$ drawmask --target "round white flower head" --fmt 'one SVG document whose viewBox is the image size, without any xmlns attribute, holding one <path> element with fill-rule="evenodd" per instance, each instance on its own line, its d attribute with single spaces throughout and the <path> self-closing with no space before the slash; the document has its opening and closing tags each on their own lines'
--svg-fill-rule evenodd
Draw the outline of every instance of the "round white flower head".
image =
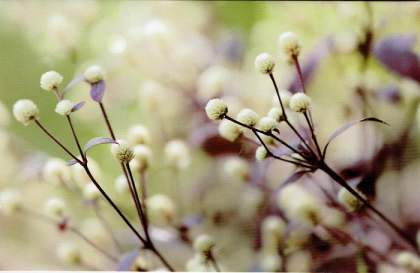
<svg viewBox="0 0 420 273">
<path fill-rule="evenodd" d="M 269 115 L 267 116 L 272 118 L 278 122 L 280 122 L 282 115 L 283 117 L 283 112 L 281 108 L 279 107 L 274 107 L 272 108 L 271 108 L 268 114 Z"/>
<path fill-rule="evenodd" d="M 209 270 L 207 264 L 206 266 L 206 261 L 201 253 L 195 253 L 195 254 L 192 258 L 187 261 L 186 266 L 186 270 L 189 272 L 208 272 Z"/>
<path fill-rule="evenodd" d="M 221 137 L 230 141 L 233 142 L 240 136 L 244 133 L 242 132 L 236 124 L 228 120 L 222 120 L 219 125 L 218 130 Z"/>
<path fill-rule="evenodd" d="M 272 117 L 262 117 L 259 123 L 259 129 L 265 132 L 269 132 L 273 131 L 276 127 L 278 123 L 277 120 Z"/>
<path fill-rule="evenodd" d="M 14 105 L 13 109 L 13 113 L 16 119 L 24 124 L 25 126 L 32 120 L 38 119 L 39 111 L 39 110 L 35 104 L 30 100 L 26 99 L 21 99 L 23 100 L 18 100 Z"/>
<path fill-rule="evenodd" d="M 0 211 L 5 212 L 3 213 L 11 214 L 18 211 L 21 208 L 22 200 L 21 196 L 14 190 L 12 189 L 5 189 L 7 190 L 3 190 L 0 194 Z"/>
<path fill-rule="evenodd" d="M 133 125 L 128 129 L 127 134 L 127 139 L 130 144 L 134 146 L 134 145 L 143 144 L 150 144 L 151 137 L 150 135 L 150 131 L 144 126 L 140 124 L 135 124 L 137 125 Z"/>
<path fill-rule="evenodd" d="M 61 83 L 63 79 L 63 78 L 58 72 L 52 71 L 51 71 L 44 73 L 41 77 L 40 84 L 42 89 L 46 90 L 47 91 L 52 91 L 58 87 Z"/>
<path fill-rule="evenodd" d="M 219 99 L 211 99 L 207 104 L 205 108 L 207 115 L 210 119 L 219 120 L 219 119 L 223 119 L 224 117 L 228 112 L 228 108 L 225 102 Z"/>
<path fill-rule="evenodd" d="M 87 184 L 92 183 L 91 179 L 90 178 L 86 173 L 85 169 L 79 164 L 75 164 L 71 166 L 70 167 L 73 179 L 80 188 L 82 188 Z M 88 165 L 89 169 L 92 175 L 96 180 L 100 181 L 102 177 L 102 172 L 100 167 L 98 163 L 92 158 L 88 156 L 87 155 Z M 79 159 L 81 159 L 80 156 Z"/>
<path fill-rule="evenodd" d="M 43 178 L 48 182 L 56 186 L 60 185 L 61 183 L 69 181 L 71 175 L 69 166 L 66 166 L 66 162 L 60 158 L 51 158 L 44 164 L 43 171 Z"/>
<path fill-rule="evenodd" d="M 96 65 L 88 67 L 84 73 L 84 76 L 86 80 L 93 84 L 94 83 L 96 83 L 104 79 L 105 75 L 105 71 L 101 66 Z"/>
<path fill-rule="evenodd" d="M 291 97 L 290 102 L 290 108 L 295 111 L 301 113 L 306 112 L 311 106 L 311 98 L 304 93 L 300 92 L 298 93 L 296 93 Z"/>
<path fill-rule="evenodd" d="M 402 251 L 396 256 L 396 260 L 395 261 L 398 265 L 409 268 L 413 270 L 418 271 L 420 268 L 420 260 L 417 255 L 408 251 Z"/>
<path fill-rule="evenodd" d="M 152 152 L 150 148 L 148 146 L 139 144 L 141 145 L 137 145 L 133 147 L 135 156 L 130 165 L 132 168 L 140 172 L 144 170 L 150 166 L 150 164 L 152 156 Z"/>
<path fill-rule="evenodd" d="M 224 162 L 223 167 L 223 171 L 230 180 L 234 180 L 245 181 L 248 179 L 250 172 L 250 167 L 247 161 L 239 157 L 235 156 L 231 156 Z"/>
<path fill-rule="evenodd" d="M 248 126 L 254 127 L 253 126 L 257 124 L 258 118 L 258 114 L 254 111 L 250 109 L 243 109 L 238 113 L 237 118 L 238 121 Z"/>
<path fill-rule="evenodd" d="M 62 218 L 64 215 L 64 211 L 65 213 L 66 206 L 64 202 L 61 198 L 51 198 L 45 203 L 44 208 L 44 210 L 47 215 L 53 218 Z"/>
<path fill-rule="evenodd" d="M 268 154 L 266 148 L 263 146 L 261 146 L 257 148 L 255 152 L 255 156 L 257 160 L 258 161 L 262 162 L 266 159 Z"/>
<path fill-rule="evenodd" d="M 62 261 L 68 264 L 76 265 L 81 263 L 81 258 L 80 247 L 76 244 L 72 242 L 68 242 L 61 245 L 59 247 L 57 251 L 58 258 Z"/>
<path fill-rule="evenodd" d="M 204 98 L 208 98 L 208 99 L 212 98 L 217 97 L 221 94 L 229 78 L 230 71 L 222 66 L 216 65 L 209 68 L 200 75 L 197 82 L 198 86 L 198 91 L 197 89 L 198 94 Z"/>
<path fill-rule="evenodd" d="M 214 240 L 211 235 L 205 234 L 200 234 L 202 235 L 198 235 L 194 240 L 193 245 L 196 250 L 203 253 L 208 252 L 212 249 L 211 248 L 215 246 L 215 244 Z"/>
<path fill-rule="evenodd" d="M 167 196 L 163 194 L 155 194 L 146 200 L 148 209 L 148 212 L 152 218 L 156 221 L 164 224 L 168 224 L 172 222 L 174 219 L 176 210 L 173 201 Z"/>
<path fill-rule="evenodd" d="M 337 195 L 338 201 L 343 205 L 350 211 L 359 211 L 363 206 L 363 202 L 361 201 L 346 189 L 345 188 L 341 188 Z M 366 197 L 362 193 L 358 191 L 359 194 L 364 198 Z"/>
<path fill-rule="evenodd" d="M 279 45 L 281 49 L 287 56 L 292 57 L 296 57 L 299 55 L 301 48 L 301 44 L 297 35 L 292 32 L 286 32 L 282 34 L 281 34 L 279 38 Z"/>
<path fill-rule="evenodd" d="M 83 195 L 87 200 L 94 201 L 99 200 L 102 196 L 102 194 L 101 193 L 93 183 L 88 183 L 90 184 L 86 184 L 83 188 Z"/>
<path fill-rule="evenodd" d="M 282 102 L 283 106 L 286 107 L 286 108 L 290 106 L 290 100 L 292 96 L 292 94 L 290 91 L 286 90 L 279 90 L 280 97 Z M 272 105 L 275 107 L 280 107 L 279 102 L 279 100 L 277 94 L 274 94 L 272 97 Z"/>
<path fill-rule="evenodd" d="M 189 149 L 185 142 L 181 140 L 173 140 L 168 142 L 165 146 L 164 151 L 164 155 L 166 163 L 170 166 L 176 168 L 182 169 L 188 167 L 190 163 L 190 158 Z"/>
<path fill-rule="evenodd" d="M 129 145 L 127 141 L 123 140 L 117 140 L 118 144 L 112 144 L 111 147 L 111 152 L 114 158 L 118 161 L 124 163 L 129 163 L 134 157 L 134 152 L 133 148 Z"/>
<path fill-rule="evenodd" d="M 273 56 L 267 53 L 262 53 L 257 56 L 255 60 L 255 68 L 261 72 L 263 74 L 271 74 L 273 71 L 275 64 L 275 60 Z"/>
<path fill-rule="evenodd" d="M 72 101 L 66 100 L 61 100 L 57 105 L 55 111 L 56 112 L 61 115 L 69 115 L 71 112 L 74 106 L 74 104 Z"/>
<path fill-rule="evenodd" d="M 284 235 L 286 231 L 286 224 L 284 220 L 278 216 L 273 215 L 265 218 L 262 223 L 261 227 L 262 239 L 262 245 L 263 249 L 269 252 L 273 251 L 276 252 L 279 247 L 284 240 Z"/>
</svg>

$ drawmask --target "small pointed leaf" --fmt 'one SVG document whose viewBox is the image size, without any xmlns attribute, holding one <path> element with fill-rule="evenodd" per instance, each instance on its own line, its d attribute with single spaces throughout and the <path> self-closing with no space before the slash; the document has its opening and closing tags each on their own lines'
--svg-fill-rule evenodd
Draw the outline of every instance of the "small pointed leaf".
<svg viewBox="0 0 420 273">
<path fill-rule="evenodd" d="M 88 150 L 94 146 L 101 144 L 112 143 L 116 143 L 117 145 L 117 142 L 110 138 L 104 137 L 95 137 L 87 142 L 84 148 L 84 155 L 86 155 L 87 150 Z"/>
<path fill-rule="evenodd" d="M 104 94 L 106 85 L 105 86 L 105 81 L 102 80 L 100 81 L 91 85 L 90 95 L 93 100 L 97 102 L 101 102 L 102 98 Z"/>
<path fill-rule="evenodd" d="M 130 271 L 130 269 L 132 265 L 138 256 L 140 252 L 140 250 L 141 249 L 137 248 L 132 251 L 119 263 L 117 268 L 116 271 Z"/>
<path fill-rule="evenodd" d="M 71 111 L 71 112 L 75 112 L 77 111 L 84 106 L 85 102 L 86 101 L 81 101 L 83 102 L 80 102 L 73 107 Z"/>
<path fill-rule="evenodd" d="M 84 77 L 82 76 L 78 76 L 76 77 L 71 81 L 70 82 L 66 87 L 62 93 L 61 96 L 63 98 L 66 91 L 72 87 L 74 85 L 79 82 L 84 81 Z"/>
<path fill-rule="evenodd" d="M 68 161 L 66 164 L 66 166 L 70 166 L 73 165 L 77 163 L 77 161 L 73 159 L 73 160 Z"/>
<path fill-rule="evenodd" d="M 352 126 L 358 123 L 366 121 L 371 121 L 378 122 L 383 124 L 390 125 L 385 122 L 376 118 L 370 117 L 368 118 L 366 118 L 351 122 L 342 127 L 338 130 L 332 134 L 324 148 L 323 154 L 325 158 L 325 156 L 327 148 L 331 141 L 346 130 Z"/>
</svg>

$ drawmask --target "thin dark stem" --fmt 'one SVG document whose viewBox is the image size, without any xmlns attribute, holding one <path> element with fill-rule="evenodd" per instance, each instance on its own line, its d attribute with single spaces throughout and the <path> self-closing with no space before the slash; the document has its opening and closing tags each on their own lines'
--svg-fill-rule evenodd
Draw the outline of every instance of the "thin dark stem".
<svg viewBox="0 0 420 273">
<path fill-rule="evenodd" d="M 62 99 L 61 95 L 59 93 L 57 88 L 55 86 L 53 90 L 58 100 L 61 101 Z"/>
<path fill-rule="evenodd" d="M 147 201 L 147 175 L 146 170 L 142 170 L 141 172 L 140 170 L 141 185 L 142 191 L 143 209 L 145 215 L 147 216 L 147 204 L 146 199 Z M 147 217 L 146 216 L 146 221 L 147 219 Z"/>
<path fill-rule="evenodd" d="M 221 270 L 219 266 L 214 257 L 213 253 L 212 253 L 210 249 L 209 254 L 209 259 L 212 265 L 216 271 L 217 272 L 221 272 Z"/>
<path fill-rule="evenodd" d="M 74 127 L 73 126 L 69 115 L 66 115 L 67 120 L 71 129 L 73 137 L 74 137 L 76 143 L 82 159 L 84 160 L 82 161 L 85 161 L 85 157 L 81 147 L 78 139 L 75 133 Z"/>
<path fill-rule="evenodd" d="M 111 126 L 108 118 L 104 107 L 102 102 L 99 102 L 100 107 L 104 118 L 106 122 L 108 129 L 112 139 L 115 140 L 116 140 L 114 133 Z"/>
<path fill-rule="evenodd" d="M 298 75 L 302 86 L 303 91 L 306 95 L 306 91 L 305 87 L 302 73 L 301 69 L 297 56 L 294 56 L 292 57 L 297 70 Z"/>
<path fill-rule="evenodd" d="M 311 154 L 315 156 L 316 155 L 314 151 L 312 149 L 306 142 L 303 138 L 295 128 L 290 122 L 290 121 L 286 119 L 285 121 L 288 125 L 294 132 L 299 138 L 302 142 L 307 148 L 309 150 Z"/>
<path fill-rule="evenodd" d="M 281 99 L 280 95 L 276 82 L 272 73 L 269 74 L 269 75 L 272 81 L 275 88 L 275 89 L 279 102 L 280 103 L 283 114 L 284 119 L 287 120 L 287 117 L 285 109 Z"/>
<path fill-rule="evenodd" d="M 313 125 L 309 119 L 306 111 L 303 113 L 308 124 L 311 132 L 311 135 L 317 149 L 319 157 L 323 158 L 323 154 L 322 153 L 316 137 Z"/>
</svg>

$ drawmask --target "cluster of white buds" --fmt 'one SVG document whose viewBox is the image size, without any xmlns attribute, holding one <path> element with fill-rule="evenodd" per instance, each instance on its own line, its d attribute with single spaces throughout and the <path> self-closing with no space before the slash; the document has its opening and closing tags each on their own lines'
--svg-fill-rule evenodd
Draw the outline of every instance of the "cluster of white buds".
<svg viewBox="0 0 420 273">
<path fill-rule="evenodd" d="M 73 108 L 75 104 L 71 101 L 67 100 L 61 100 L 57 105 L 55 111 L 57 113 L 64 116 L 65 115 L 69 115 L 72 111 Z"/>
<path fill-rule="evenodd" d="M 212 250 L 215 246 L 215 243 L 213 237 L 207 234 L 201 234 L 196 237 L 193 242 L 193 246 L 194 248 L 198 253 L 201 258 L 202 262 L 205 262 L 212 258 Z"/>
<path fill-rule="evenodd" d="M 250 109 L 243 109 L 238 113 L 237 118 L 238 121 L 248 126 L 252 127 L 256 125 L 258 121 L 258 114 L 254 111 Z"/>
<path fill-rule="evenodd" d="M 30 121 L 38 119 L 39 114 L 39 110 L 37 106 L 30 100 L 26 99 L 21 99 L 23 100 L 18 100 L 14 105 L 13 109 L 13 113 L 15 117 L 18 121 L 23 123 L 26 126 Z"/>
<path fill-rule="evenodd" d="M 248 178 L 250 173 L 250 169 L 249 165 L 246 160 L 236 156 L 232 156 L 232 157 L 227 158 L 223 165 L 223 171 L 226 175 L 228 179 L 233 180 L 246 181 Z"/>
<path fill-rule="evenodd" d="M 57 250 L 57 255 L 60 260 L 68 264 L 72 265 L 76 265 L 80 264 L 82 260 L 81 257 L 80 247 L 76 244 L 73 242 L 68 242 L 59 246 Z"/>
<path fill-rule="evenodd" d="M 399 266 L 405 267 L 411 270 L 413 270 L 413 272 L 418 272 L 420 269 L 420 259 L 418 256 L 411 252 L 407 251 L 401 251 L 396 257 L 396 261 L 395 259 L 396 264 L 401 265 Z"/>
<path fill-rule="evenodd" d="M 225 102 L 219 99 L 211 99 L 207 104 L 205 108 L 207 115 L 210 119 L 219 120 L 219 119 L 223 119 L 224 117 L 228 112 L 228 108 Z"/>
<path fill-rule="evenodd" d="M 279 44 L 280 48 L 286 56 L 291 57 L 296 57 L 299 55 L 301 48 L 301 44 L 297 35 L 292 32 L 286 32 L 282 34 L 281 34 L 279 38 Z"/>
<path fill-rule="evenodd" d="M 267 116 L 273 118 L 276 122 L 280 122 L 283 115 L 283 112 L 281 108 L 279 107 L 275 107 L 271 108 Z"/>
<path fill-rule="evenodd" d="M 176 209 L 174 204 L 172 200 L 167 196 L 163 194 L 155 194 L 146 200 L 147 204 L 148 212 L 149 216 L 154 220 L 159 223 L 165 224 L 170 224 L 175 218 Z"/>
<path fill-rule="evenodd" d="M 290 102 L 290 108 L 295 111 L 301 113 L 303 113 L 310 109 L 311 105 L 311 98 L 304 93 L 298 92 L 300 93 L 296 93 L 291 97 Z"/>
<path fill-rule="evenodd" d="M 274 130 L 278 124 L 278 122 L 275 118 L 271 117 L 262 117 L 259 123 L 259 129 L 265 132 L 270 132 Z"/>
<path fill-rule="evenodd" d="M 85 198 L 90 201 L 95 201 L 99 200 L 102 196 L 101 192 L 98 189 L 93 183 L 88 183 L 90 184 L 86 184 L 83 188 L 83 191 L 82 191 L 84 198 Z"/>
<path fill-rule="evenodd" d="M 277 253 L 278 250 L 284 240 L 284 235 L 286 231 L 286 223 L 280 216 L 272 215 L 267 217 L 263 220 L 261 228 L 262 238 L 262 246 L 265 251 L 269 252 L 273 252 Z"/>
<path fill-rule="evenodd" d="M 275 60 L 273 56 L 267 53 L 262 53 L 257 56 L 255 60 L 255 68 L 261 72 L 263 74 L 270 74 L 273 72 L 275 65 Z"/>
<path fill-rule="evenodd" d="M 91 84 L 96 83 L 104 79 L 105 75 L 105 71 L 101 66 L 96 65 L 88 67 L 84 73 L 84 76 L 87 81 L 91 83 Z"/>
<path fill-rule="evenodd" d="M 40 84 L 42 89 L 46 90 L 47 91 L 51 91 L 56 90 L 61 83 L 63 79 L 63 78 L 58 72 L 52 71 L 51 71 L 44 73 L 41 77 Z"/>
<path fill-rule="evenodd" d="M 112 144 L 111 147 L 111 152 L 114 158 L 118 161 L 122 163 L 129 163 L 134 157 L 134 152 L 133 148 L 129 145 L 127 141 L 123 140 L 117 140 L 118 144 Z"/>
</svg>

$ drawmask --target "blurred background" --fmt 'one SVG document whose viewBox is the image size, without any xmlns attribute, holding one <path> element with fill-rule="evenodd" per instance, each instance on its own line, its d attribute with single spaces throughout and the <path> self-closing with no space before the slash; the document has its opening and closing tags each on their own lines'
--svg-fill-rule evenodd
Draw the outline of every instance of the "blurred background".
<svg viewBox="0 0 420 273">
<path fill-rule="evenodd" d="M 219 246 L 218 256 L 223 269 L 230 271 L 265 270 L 258 262 L 260 224 L 264 216 L 274 212 L 267 203 L 271 193 L 294 171 L 293 166 L 277 162 L 266 164 L 254 162 L 255 145 L 242 141 L 230 142 L 218 136 L 217 122 L 208 120 L 204 108 L 209 99 L 219 97 L 227 101 L 230 116 L 235 117 L 242 108 L 252 108 L 263 118 L 273 105 L 274 89 L 269 77 L 260 74 L 254 67 L 255 56 L 264 52 L 272 54 L 277 60 L 274 76 L 280 89 L 300 91 L 294 67 L 285 61 L 278 46 L 279 35 L 291 30 L 301 39 L 302 49 L 299 59 L 305 72 L 306 89 L 314 104 L 312 111 L 320 144 L 324 145 L 332 133 L 348 122 L 371 115 L 389 123 L 390 127 L 367 124 L 357 125 L 331 143 L 327 160 L 333 168 L 344 172 L 361 162 L 374 162 L 385 167 L 372 183 L 376 185 L 374 203 L 414 236 L 420 223 L 418 194 L 420 190 L 418 116 L 417 112 L 420 92 L 419 56 L 420 6 L 419 2 L 335 2 L 139 1 L 0 1 L 0 158 L 0 190 L 15 189 L 22 198 L 25 206 L 42 213 L 44 204 L 50 197 L 60 197 L 66 201 L 70 222 L 94 241 L 113 252 L 112 241 L 99 223 L 92 208 L 75 192 L 46 182 L 43 166 L 51 158 L 71 159 L 33 123 L 25 126 L 15 120 L 12 113 L 13 104 L 20 99 L 31 99 L 39 106 L 41 123 L 71 151 L 77 151 L 66 120 L 55 112 L 56 96 L 40 88 L 40 75 L 51 70 L 59 72 L 64 78 L 60 91 L 75 77 L 81 75 L 90 65 L 100 65 L 106 70 L 104 104 L 117 138 L 125 138 L 131 125 L 141 124 L 150 130 L 153 159 L 147 174 L 149 195 L 163 194 L 172 200 L 177 211 L 169 223 L 155 219 L 158 246 L 178 270 L 186 270 L 186 263 L 195 254 L 189 244 L 175 239 L 180 222 L 187 225 L 190 239 L 203 232 L 213 234 Z M 83 265 L 65 264 L 56 252 L 60 245 L 69 241 L 78 243 L 84 259 L 94 266 L 90 269 L 114 270 L 117 265 L 70 232 L 62 232 L 56 226 L 20 213 L 7 214 L 0 211 L 0 270 L 87 270 Z M 71 116 L 82 145 L 96 136 L 109 136 L 98 106 L 89 96 L 89 85 L 82 82 L 72 87 L 65 97 L 75 102 L 86 101 L 85 107 Z M 91 149 L 88 154 L 98 166 L 98 179 L 110 196 L 136 223 L 134 210 L 128 195 L 115 191 L 115 182 L 120 174 L 118 163 L 111 157 L 108 144 Z M 100 199 L 99 206 L 123 247 L 123 253 L 128 253 L 138 246 L 127 228 L 105 201 Z M 182 140 L 187 150 L 179 164 L 171 165 L 164 148 L 171 140 Z M 228 168 L 237 158 L 245 168 L 244 175 Z M 325 176 L 315 174 L 311 179 L 332 184 Z M 380 160 L 374 158 L 384 146 L 390 149 Z M 307 269 L 315 270 L 323 267 L 321 262 Z M 295 122 L 299 122 L 299 116 L 292 116 Z M 292 263 L 287 269 L 296 269 Z"/>
</svg>

